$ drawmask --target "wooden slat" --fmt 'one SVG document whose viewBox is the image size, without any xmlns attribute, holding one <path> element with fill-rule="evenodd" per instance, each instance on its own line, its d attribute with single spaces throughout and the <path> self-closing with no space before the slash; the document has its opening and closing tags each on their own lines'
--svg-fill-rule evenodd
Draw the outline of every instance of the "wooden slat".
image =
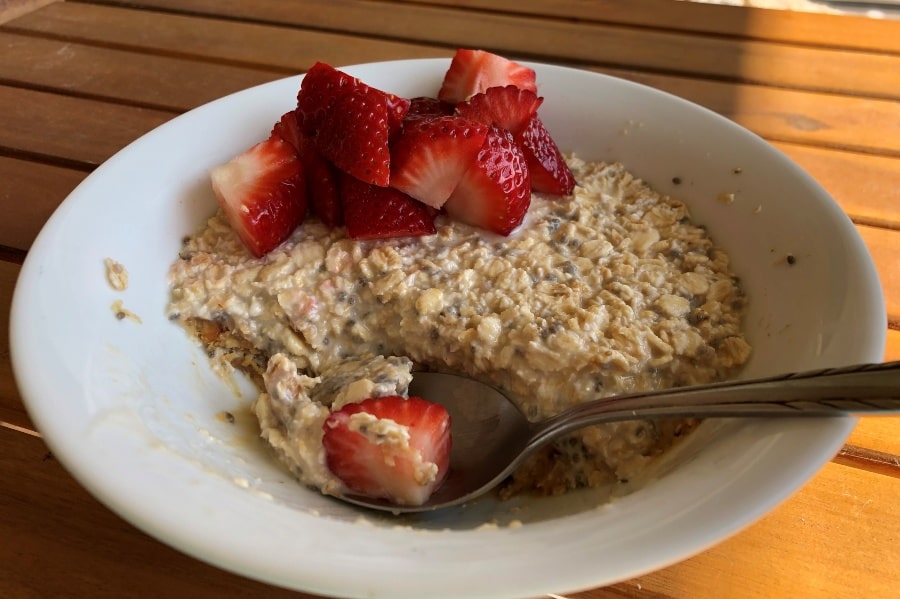
<svg viewBox="0 0 900 599">
<path fill-rule="evenodd" d="M 769 140 L 813 145 L 900 157 L 900 102 L 823 94 L 806 91 L 779 89 L 760 85 L 738 84 L 688 77 L 676 77 L 622 69 L 598 68 L 596 70 L 651 86 L 700 104 L 729 118 Z"/>
<path fill-rule="evenodd" d="M 892 323 L 900 323 L 900 267 L 900 230 L 892 230 L 858 225 L 857 229 L 861 235 L 875 263 L 885 295 L 888 320 Z"/>
<path fill-rule="evenodd" d="M 24 153 L 48 157 L 85 166 L 96 166 L 138 137 L 173 117 L 175 113 L 134 107 L 19 88 L 0 86 L 0 147 Z M 34 133 L 39 126 L 40 136 Z"/>
<path fill-rule="evenodd" d="M 504 12 L 563 18 L 576 18 L 590 21 L 662 28 L 808 45 L 900 53 L 900 22 L 867 18 L 862 16 L 821 14 L 720 5 L 706 3 L 666 0 L 521 0 L 511 3 L 506 0 L 395 0 L 444 6 L 467 7 Z"/>
<path fill-rule="evenodd" d="M 280 71 L 286 74 L 305 72 L 316 60 L 338 65 L 404 58 L 449 56 L 453 53 L 443 48 L 337 33 L 253 24 L 102 6 L 67 3 L 52 6 L 8 24 L 5 29 L 14 32 L 43 34 L 70 41 L 96 43 L 162 54 L 206 59 Z"/>
<path fill-rule="evenodd" d="M 681 96 L 717 111 L 771 140 L 831 147 L 900 156 L 900 102 L 787 90 L 755 85 L 738 85 L 715 81 L 626 70 L 605 68 L 605 72 L 635 80 Z M 300 50 L 290 42 L 293 37 L 306 38 L 309 34 L 290 30 L 150 13 L 144 13 L 104 7 L 90 7 L 97 20 L 88 22 L 80 12 L 74 14 L 74 24 L 62 18 L 72 14 L 58 14 L 61 8 L 53 6 L 34 16 L 44 17 L 47 10 L 52 10 L 51 18 L 33 25 L 37 29 L 49 29 L 59 34 L 84 36 L 96 42 L 126 44 L 135 39 L 134 46 L 151 47 L 158 51 L 206 52 L 208 58 L 215 56 L 248 64 L 272 64 L 278 67 L 304 69 L 317 58 L 341 64 L 340 57 L 328 56 L 330 45 Z M 391 43 L 369 40 L 357 44 L 338 44 L 348 62 L 381 58 L 371 53 L 373 45 L 387 44 L 381 50 L 391 54 Z M 433 55 L 447 51 L 416 45 L 414 55 Z M 234 44 L 233 39 L 245 39 L 248 43 Z M 847 114 L 855 115 L 851 123 L 846 118 Z M 286 54 L 285 47 L 295 51 Z"/>
<path fill-rule="evenodd" d="M 471 46 L 522 56 L 551 57 L 555 61 L 587 62 L 613 66 L 637 66 L 648 69 L 729 79 L 736 77 L 741 81 L 832 92 L 900 98 L 900 56 L 882 53 L 815 48 L 749 40 L 738 40 L 717 35 L 706 36 L 673 31 L 640 29 L 565 19 L 551 20 L 491 12 L 473 15 L 471 11 L 410 3 L 376 2 L 365 0 L 282 2 L 275 0 L 257 0 L 251 4 L 237 0 L 142 0 L 138 5 L 291 24 L 302 27 L 351 30 L 360 34 L 455 46 L 463 39 Z M 24 18 L 19 22 L 46 21 L 48 15 L 65 10 L 65 5 L 49 8 L 39 19 Z M 109 3 L 135 6 L 135 1 Z"/>
<path fill-rule="evenodd" d="M 134 105 L 173 111 L 183 111 L 236 91 L 285 76 L 278 71 L 208 63 L 170 57 L 136 53 L 57 40 L 0 32 L 0 47 L 4 47 L 4 60 L 0 62 L 0 80 L 14 81 L 17 85 L 58 91 L 103 99 L 126 101 Z"/>
<path fill-rule="evenodd" d="M 847 442 L 849 444 L 872 449 L 891 454 L 895 456 L 900 456 L 900 422 L 900 417 L 891 416 L 879 417 L 862 417 Z"/>
<path fill-rule="evenodd" d="M 225 597 L 308 598 L 313 596 L 292 593 L 230 574 L 181 554 L 140 532 L 98 503 L 51 456 L 41 439 L 0 427 L 0 479 L 7 482 L 0 496 L 0 513 L 16 515 L 0 519 L 0 562 L 3 574 L 0 578 L 0 596 L 10 598 L 66 597 L 79 596 L 118 598 L 178 597 L 219 598 Z"/>
<path fill-rule="evenodd" d="M 0 418 L 20 426 L 25 426 L 30 424 L 27 420 L 20 417 L 15 414 L 25 414 L 20 395 L 14 381 L 10 357 L 9 334 L 9 317 L 0 319 L 0 411 Z M 19 266 L 8 262 L 0 261 L 0 313 L 9 314 L 15 284 L 20 268 Z"/>
<path fill-rule="evenodd" d="M 0 219 L 0 245 L 26 251 L 46 221 L 58 206 L 86 175 L 84 171 L 75 170 L 0 156 L 0 180 L 3 184 L 0 188 L 0 203 L 4 208 L 5 218 Z"/>
<path fill-rule="evenodd" d="M 900 481 L 877 474 L 830 463 L 793 498 L 736 537 L 677 565 L 633 580 L 627 588 L 633 592 L 638 587 L 649 595 L 675 598 L 722 597 L 737 599 L 768 597 L 857 597 L 862 593 L 868 597 L 893 597 L 900 586 L 900 551 L 896 550 L 900 525 L 900 503 L 897 498 Z M 574 595 L 578 599 L 599 599 L 604 596 L 601 590 Z"/>
<path fill-rule="evenodd" d="M 900 479 L 900 456 L 892 453 L 888 453 L 848 444 L 843 447 L 833 459 L 833 463 L 856 468 L 894 478 Z"/>
<path fill-rule="evenodd" d="M 895 361 L 900 360 L 900 330 L 894 329 L 893 328 L 888 330 L 884 361 Z"/>
<path fill-rule="evenodd" d="M 59 0 L 0 0 L 0 24 L 10 21 L 30 12 Z"/>
<path fill-rule="evenodd" d="M 790 143 L 775 142 L 775 146 L 786 154 L 819 182 L 857 223 L 900 229 L 900 158 L 877 156 Z"/>
</svg>

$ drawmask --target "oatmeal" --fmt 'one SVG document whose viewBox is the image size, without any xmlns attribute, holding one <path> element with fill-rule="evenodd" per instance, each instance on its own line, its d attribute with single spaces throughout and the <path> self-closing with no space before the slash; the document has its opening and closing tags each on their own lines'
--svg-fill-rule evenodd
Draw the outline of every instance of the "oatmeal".
<svg viewBox="0 0 900 599">
<path fill-rule="evenodd" d="M 170 274 L 172 294 L 168 315 L 192 330 L 214 329 L 200 335 L 213 357 L 251 356 L 241 366 L 253 365 L 264 390 L 254 405 L 264 437 L 301 481 L 337 493 L 341 483 L 327 472 L 321 450 L 321 424 L 335 406 L 377 395 L 405 394 L 414 367 L 463 373 L 504 389 L 531 420 L 543 419 L 579 402 L 626 392 L 702 383 L 723 378 L 746 362 L 751 350 L 740 331 L 745 299 L 726 255 L 690 217 L 683 203 L 656 193 L 618 164 L 587 163 L 571 156 L 569 163 L 578 183 L 572 197 L 534 197 L 524 225 L 507 238 L 439 217 L 435 236 L 373 241 L 350 241 L 343 232 L 308 219 L 287 242 L 263 258 L 251 258 L 220 213 L 186 243 Z M 507 493 L 538 489 L 549 494 L 628 478 L 692 427 L 691 421 L 638 421 L 595 426 L 564 438 L 531 461 L 507 487 Z"/>
</svg>

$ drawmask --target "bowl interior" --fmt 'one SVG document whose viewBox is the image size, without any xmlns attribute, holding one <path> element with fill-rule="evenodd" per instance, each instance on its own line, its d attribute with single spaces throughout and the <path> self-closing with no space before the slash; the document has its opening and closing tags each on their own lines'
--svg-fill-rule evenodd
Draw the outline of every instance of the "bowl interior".
<svg viewBox="0 0 900 599">
<path fill-rule="evenodd" d="M 15 373 L 31 416 L 62 463 L 97 497 L 140 528 L 190 554 L 245 575 L 297 589 L 346 596 L 417 596 L 440 588 L 447 596 L 533 594 L 587 588 L 622 580 L 685 558 L 749 524 L 798 488 L 832 456 L 852 428 L 852 420 L 708 422 L 652 474 L 654 480 L 632 494 L 597 508 L 598 492 L 579 493 L 553 500 L 484 501 L 468 509 L 400 519 L 364 514 L 297 485 L 260 444 L 248 407 L 253 392 L 242 379 L 228 385 L 212 374 L 204 354 L 165 316 L 167 271 L 185 235 L 194 232 L 215 209 L 207 171 L 264 137 L 280 115 L 292 107 L 300 79 L 290 78 L 232 95 L 173 120 L 117 154 L 85 181 L 52 217 L 29 253 L 14 299 L 11 335 Z M 619 161 L 659 190 L 685 200 L 694 216 L 728 252 L 749 296 L 748 337 L 755 350 L 744 377 L 881 359 L 884 342 L 884 308 L 874 267 L 847 217 L 815 182 L 765 142 L 713 113 L 649 88 L 587 72 L 535 64 L 544 101 L 540 114 L 562 148 L 589 159 Z M 370 84 L 404 96 L 434 95 L 448 63 L 441 59 L 363 65 L 346 69 Z M 106 284 L 103 261 L 115 258 L 129 270 L 130 286 L 119 293 Z M 135 316 L 119 320 L 114 313 L 123 307 Z M 233 424 L 221 417 L 226 410 L 236 417 Z"/>
</svg>

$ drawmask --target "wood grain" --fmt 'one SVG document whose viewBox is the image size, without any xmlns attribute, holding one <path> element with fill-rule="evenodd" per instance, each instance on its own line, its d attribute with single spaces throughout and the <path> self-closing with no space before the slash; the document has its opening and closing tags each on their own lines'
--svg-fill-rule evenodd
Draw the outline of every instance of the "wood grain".
<svg viewBox="0 0 900 599">
<path fill-rule="evenodd" d="M 97 166 L 136 138 L 172 118 L 175 113 L 130 106 L 0 85 L 0 148 L 12 149 L 17 153 L 38 157 L 81 168 Z M 34 135 L 39 126 L 41 135 Z"/>
<path fill-rule="evenodd" d="M 208 19 L 198 28 L 197 20 L 180 15 L 145 13 L 101 6 L 80 6 L 77 12 L 65 3 L 16 22 L 16 31 L 43 31 L 66 40 L 108 44 L 169 54 L 178 53 L 204 58 L 222 59 L 247 65 L 265 65 L 268 72 L 276 68 L 284 72 L 303 71 L 317 59 L 339 64 L 405 56 L 447 56 L 449 50 L 425 46 L 400 45 L 377 39 L 343 38 L 317 41 L 323 33 L 269 28 L 258 25 Z M 734 84 L 721 81 L 606 67 L 593 67 L 598 70 L 644 83 L 701 104 L 726 116 L 770 140 L 879 154 L 900 158 L 900 102 L 786 89 L 762 85 Z M 191 73 L 174 71 L 165 86 L 172 95 L 168 103 L 183 107 L 197 105 L 197 97 L 181 98 L 191 92 L 172 89 L 184 77 L 190 78 Z M 141 102 L 139 83 L 125 76 L 126 86 L 104 86 L 116 89 L 116 97 L 136 103 Z M 140 73 L 140 63 L 130 66 L 126 63 L 111 66 L 122 73 Z M 58 80 L 66 81 L 78 76 L 62 73 Z M 330 48 L 341 48 L 342 55 L 336 57 Z M 43 84 L 49 84 L 52 76 L 47 74 Z M 203 94 L 203 85 L 193 87 Z M 147 60 L 135 55 L 133 61 Z M 108 89 L 98 93 L 110 94 Z"/>
<path fill-rule="evenodd" d="M 311 595 L 290 593 L 231 574 L 186 556 L 145 535 L 98 503 L 75 481 L 51 455 L 41 439 L 0 427 L 0 480 L 16 482 L 5 486 L 0 496 L 0 514 L 16 514 L 15 518 L 0 518 L 0 538 L 15 541 L 0 543 L 0 564 L 4 565 L 0 579 L 0 596 L 15 599 L 26 597 L 68 597 L 117 598 L 174 597 L 218 598 L 227 597 L 305 598 Z"/>
<path fill-rule="evenodd" d="M 83 171 L 49 165 L 41 163 L 0 156 L 0 180 L 3 184 L 0 188 L 0 203 L 4 208 L 5 218 L 0 219 L 0 245 L 25 251 L 29 248 L 43 225 L 59 205 L 83 179 L 88 174 Z"/>
<path fill-rule="evenodd" d="M 900 230 L 894 230 L 864 226 L 856 227 L 874 260 L 885 296 L 886 306 L 889 322 L 900 323 L 900 270 L 897 265 L 900 260 Z"/>
<path fill-rule="evenodd" d="M 690 77 L 680 77 L 628 70 L 608 68 L 596 68 L 595 70 L 641 83 L 671 93 L 706 107 L 727 117 L 763 137 L 776 142 L 789 142 L 900 157 L 900 102 L 775 88 L 770 86 L 742 84 Z"/>
<path fill-rule="evenodd" d="M 552 56 L 557 61 L 584 62 L 626 67 L 633 64 L 652 70 L 824 91 L 898 98 L 900 94 L 900 57 L 882 52 L 849 51 L 820 47 L 794 46 L 714 35 L 699 35 L 669 30 L 627 27 L 570 19 L 540 19 L 503 12 L 486 11 L 473 18 L 471 12 L 452 7 L 426 6 L 417 3 L 375 2 L 364 0 L 308 0 L 294 3 L 260 0 L 250 4 L 236 0 L 144 0 L 138 5 L 291 24 L 300 27 L 350 30 L 358 34 L 456 47 L 456 40 L 465 39 L 468 46 L 496 50 L 506 54 L 535 57 Z M 66 11 L 63 4 L 46 12 Z"/>
<path fill-rule="evenodd" d="M 1 318 L 0 323 L 0 411 L 0 418 L 19 426 L 30 426 L 30 422 L 26 419 L 21 418 L 15 413 L 24 414 L 24 409 L 19 392 L 14 379 L 10 354 L 9 325 L 9 318 Z M 0 261 L 0 313 L 9 314 L 14 288 L 20 269 L 18 265 Z"/>
<path fill-rule="evenodd" d="M 721 597 L 736 599 L 767 597 L 855 597 L 863 590 L 867 597 L 893 597 L 900 582 L 900 551 L 884 551 L 900 542 L 900 503 L 896 502 L 900 480 L 830 463 L 794 497 L 739 535 L 691 559 L 633 581 L 642 591 L 672 598 Z M 603 596 L 592 591 L 575 597 L 586 599 Z"/>
<path fill-rule="evenodd" d="M 338 65 L 406 58 L 450 56 L 453 52 L 427 45 L 389 40 L 377 35 L 370 37 L 318 30 L 314 28 L 302 30 L 281 26 L 264 26 L 259 24 L 212 18 L 206 19 L 160 12 L 134 10 L 87 4 L 60 3 L 8 24 L 7 30 L 24 34 L 39 34 L 68 41 L 97 44 L 170 56 L 200 58 L 208 61 L 254 67 L 290 74 L 303 72 L 318 60 Z M 292 3 L 303 7 L 304 3 Z"/>
<path fill-rule="evenodd" d="M 783 152 L 820 183 L 856 223 L 900 230 L 900 158 L 871 155 L 785 142 L 774 142 L 774 146 Z"/>
<path fill-rule="evenodd" d="M 184 111 L 239 90 L 270 81 L 283 76 L 279 71 L 209 63 L 179 58 L 138 53 L 82 44 L 61 40 L 19 35 L 0 31 L 0 44 L 4 49 L 5 59 L 0 62 L 0 79 L 15 82 L 20 86 L 103 100 L 124 101 L 131 105 L 171 111 Z"/>
<path fill-rule="evenodd" d="M 59 0 L 0 0 L 0 24 L 13 20 L 23 15 Z"/>
<path fill-rule="evenodd" d="M 517 0 L 514 4 L 504 0 L 395 0 L 460 8 L 473 8 L 526 15 L 577 19 L 589 21 L 666 29 L 817 46 L 880 51 L 900 53 L 900 23 L 889 20 L 876 20 L 854 15 L 808 14 L 778 10 L 666 0 Z"/>
<path fill-rule="evenodd" d="M 893 361 L 900 360 L 900 330 L 890 327 L 887 333 L 887 338 L 884 361 Z"/>
</svg>

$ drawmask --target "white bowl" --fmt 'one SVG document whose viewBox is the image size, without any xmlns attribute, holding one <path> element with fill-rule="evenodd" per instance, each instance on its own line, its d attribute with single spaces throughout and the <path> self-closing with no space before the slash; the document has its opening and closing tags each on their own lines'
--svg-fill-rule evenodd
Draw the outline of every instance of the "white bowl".
<svg viewBox="0 0 900 599">
<path fill-rule="evenodd" d="M 176 256 L 183 236 L 196 230 L 215 208 L 206 172 L 267 135 L 275 119 L 293 106 L 300 79 L 295 77 L 239 92 L 178 117 L 125 148 L 88 177 L 57 210 L 33 245 L 21 273 L 13 303 L 10 341 L 15 373 L 30 414 L 55 455 L 92 494 L 139 528 L 188 554 L 246 576 L 308 592 L 351 597 L 498 597 L 574 591 L 621 581 L 689 557 L 747 526 L 797 490 L 835 454 L 854 425 L 853 419 L 707 422 L 658 473 L 658 479 L 632 494 L 595 509 L 597 496 L 587 491 L 552 500 L 486 501 L 472 508 L 402 520 L 365 514 L 297 485 L 260 445 L 243 398 L 212 374 L 204 355 L 165 314 L 167 269 Z M 705 109 L 646 87 L 589 72 L 532 64 L 538 73 L 543 119 L 562 148 L 590 159 L 619 160 L 659 190 L 685 199 L 694 216 L 729 253 L 749 295 L 748 336 L 755 350 L 744 377 L 882 359 L 886 314 L 874 266 L 848 218 L 811 178 L 760 138 Z M 416 60 L 363 65 L 345 69 L 372 85 L 404 96 L 434 95 L 448 64 L 447 60 Z M 104 258 L 119 260 L 131 274 L 128 290 L 117 292 L 105 282 Z M 115 301 L 141 319 L 115 319 Z M 236 425 L 217 417 L 224 409 L 239 415 Z M 716 201 L 722 193 L 735 193 L 734 202 Z M 504 526 L 516 518 L 523 526 Z"/>
</svg>

